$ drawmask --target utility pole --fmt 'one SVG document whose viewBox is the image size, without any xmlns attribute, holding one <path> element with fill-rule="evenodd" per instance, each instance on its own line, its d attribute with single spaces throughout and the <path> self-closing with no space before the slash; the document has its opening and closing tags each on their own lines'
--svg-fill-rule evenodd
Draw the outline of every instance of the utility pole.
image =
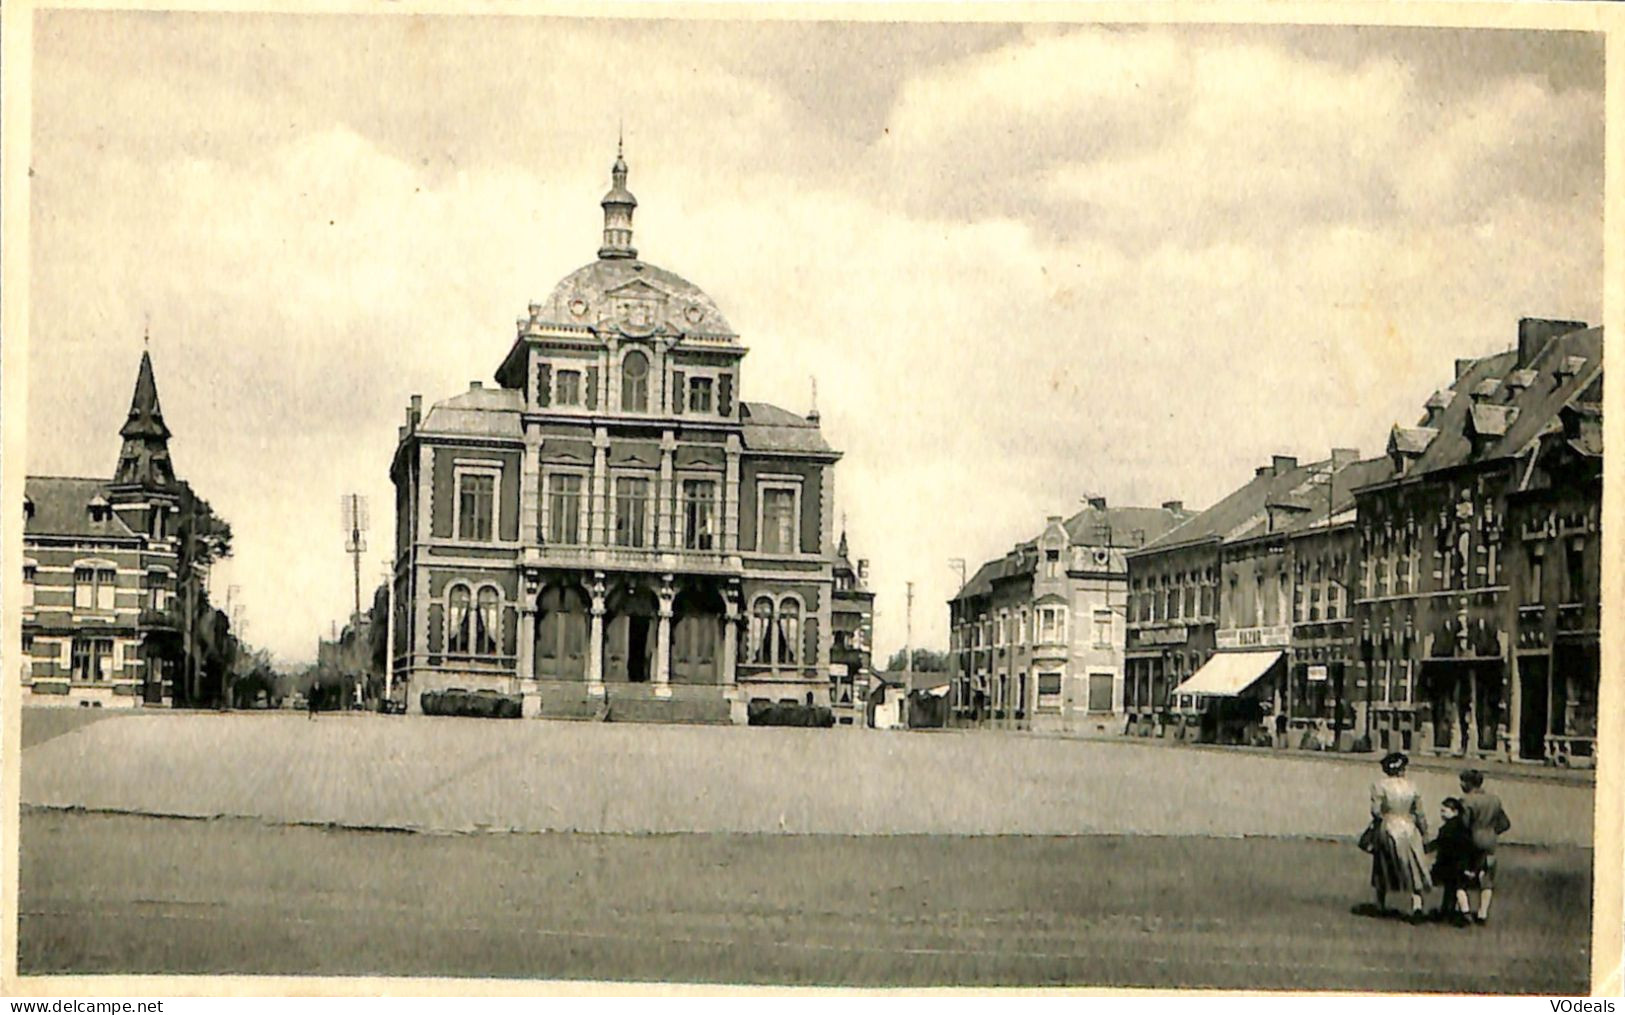
<svg viewBox="0 0 1625 1015">
<path fill-rule="evenodd" d="M 910 580 L 906 585 L 905 647 L 905 673 L 912 687 L 913 664 L 912 655 L 912 606 L 914 595 L 914 583 Z"/>
<path fill-rule="evenodd" d="M 914 583 L 910 580 L 906 584 L 905 639 L 905 685 L 903 692 L 904 709 L 900 710 L 899 718 L 906 728 L 908 720 L 907 712 L 909 696 L 912 691 L 913 662 L 912 649 L 912 606 L 914 595 Z"/>
<path fill-rule="evenodd" d="M 969 674 L 967 670 L 962 669 L 962 657 L 963 645 L 956 646 L 954 639 L 954 624 L 958 621 L 957 608 L 951 608 L 949 640 L 950 678 L 950 713 L 968 707 L 968 702 L 960 700 L 962 685 L 969 698 L 968 686 Z M 959 581 L 955 589 L 956 597 L 965 588 L 967 568 L 965 558 L 949 558 L 948 565 L 957 574 Z"/>
<path fill-rule="evenodd" d="M 361 556 L 366 550 L 365 534 L 368 528 L 368 510 L 366 497 L 352 493 L 343 496 L 341 502 L 343 526 L 346 531 L 346 552 L 352 555 L 354 576 L 354 603 L 353 622 L 358 625 L 361 613 L 360 580 L 360 568 Z"/>
</svg>

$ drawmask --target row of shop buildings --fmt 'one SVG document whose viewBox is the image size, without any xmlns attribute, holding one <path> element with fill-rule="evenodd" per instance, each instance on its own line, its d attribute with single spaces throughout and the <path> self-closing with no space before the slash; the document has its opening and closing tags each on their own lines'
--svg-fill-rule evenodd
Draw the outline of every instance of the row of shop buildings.
<svg viewBox="0 0 1625 1015">
<path fill-rule="evenodd" d="M 1602 331 L 1577 322 L 1523 319 L 1511 351 L 1456 363 L 1453 379 L 1429 398 L 1415 426 L 1394 426 L 1381 457 L 1340 448 L 1313 462 L 1277 455 L 1241 486 L 1204 511 L 1125 509 L 1143 519 L 1125 546 L 1096 506 L 978 570 L 951 603 L 955 719 L 1121 731 L 1129 735 L 1317 749 L 1392 749 L 1589 766 L 1595 750 L 1601 609 Z"/>
</svg>

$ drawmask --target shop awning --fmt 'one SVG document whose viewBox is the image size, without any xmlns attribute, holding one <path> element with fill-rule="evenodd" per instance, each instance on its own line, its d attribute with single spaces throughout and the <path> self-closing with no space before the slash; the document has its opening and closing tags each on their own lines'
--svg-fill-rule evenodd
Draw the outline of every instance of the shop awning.
<svg viewBox="0 0 1625 1015">
<path fill-rule="evenodd" d="M 1174 695 L 1202 695 L 1232 697 L 1240 695 L 1266 675 L 1284 653 L 1278 649 L 1268 651 L 1222 652 L 1214 655 L 1190 677 L 1174 689 Z"/>
</svg>

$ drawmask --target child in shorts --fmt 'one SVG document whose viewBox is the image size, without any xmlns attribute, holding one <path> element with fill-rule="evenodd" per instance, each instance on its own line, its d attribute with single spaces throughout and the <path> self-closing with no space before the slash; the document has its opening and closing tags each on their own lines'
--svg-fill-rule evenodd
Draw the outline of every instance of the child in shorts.
<svg viewBox="0 0 1625 1015">
<path fill-rule="evenodd" d="M 1425 846 L 1426 851 L 1435 856 L 1432 872 L 1433 879 L 1443 890 L 1438 911 L 1439 918 L 1460 926 L 1467 926 L 1472 918 L 1467 890 L 1478 883 L 1480 853 L 1464 820 L 1462 800 L 1450 796 L 1441 803 L 1441 824 L 1436 838 Z"/>
</svg>

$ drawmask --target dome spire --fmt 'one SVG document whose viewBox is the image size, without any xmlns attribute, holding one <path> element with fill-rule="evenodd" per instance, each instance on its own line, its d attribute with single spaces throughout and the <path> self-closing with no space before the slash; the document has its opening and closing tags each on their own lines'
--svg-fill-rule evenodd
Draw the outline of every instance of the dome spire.
<svg viewBox="0 0 1625 1015">
<path fill-rule="evenodd" d="M 600 259 L 635 259 L 638 253 L 632 245 L 632 217 L 637 204 L 635 197 L 626 189 L 627 167 L 624 157 L 624 136 L 618 136 L 617 155 L 612 167 L 612 188 L 601 201 L 604 214 L 603 246 L 597 251 Z"/>
</svg>

